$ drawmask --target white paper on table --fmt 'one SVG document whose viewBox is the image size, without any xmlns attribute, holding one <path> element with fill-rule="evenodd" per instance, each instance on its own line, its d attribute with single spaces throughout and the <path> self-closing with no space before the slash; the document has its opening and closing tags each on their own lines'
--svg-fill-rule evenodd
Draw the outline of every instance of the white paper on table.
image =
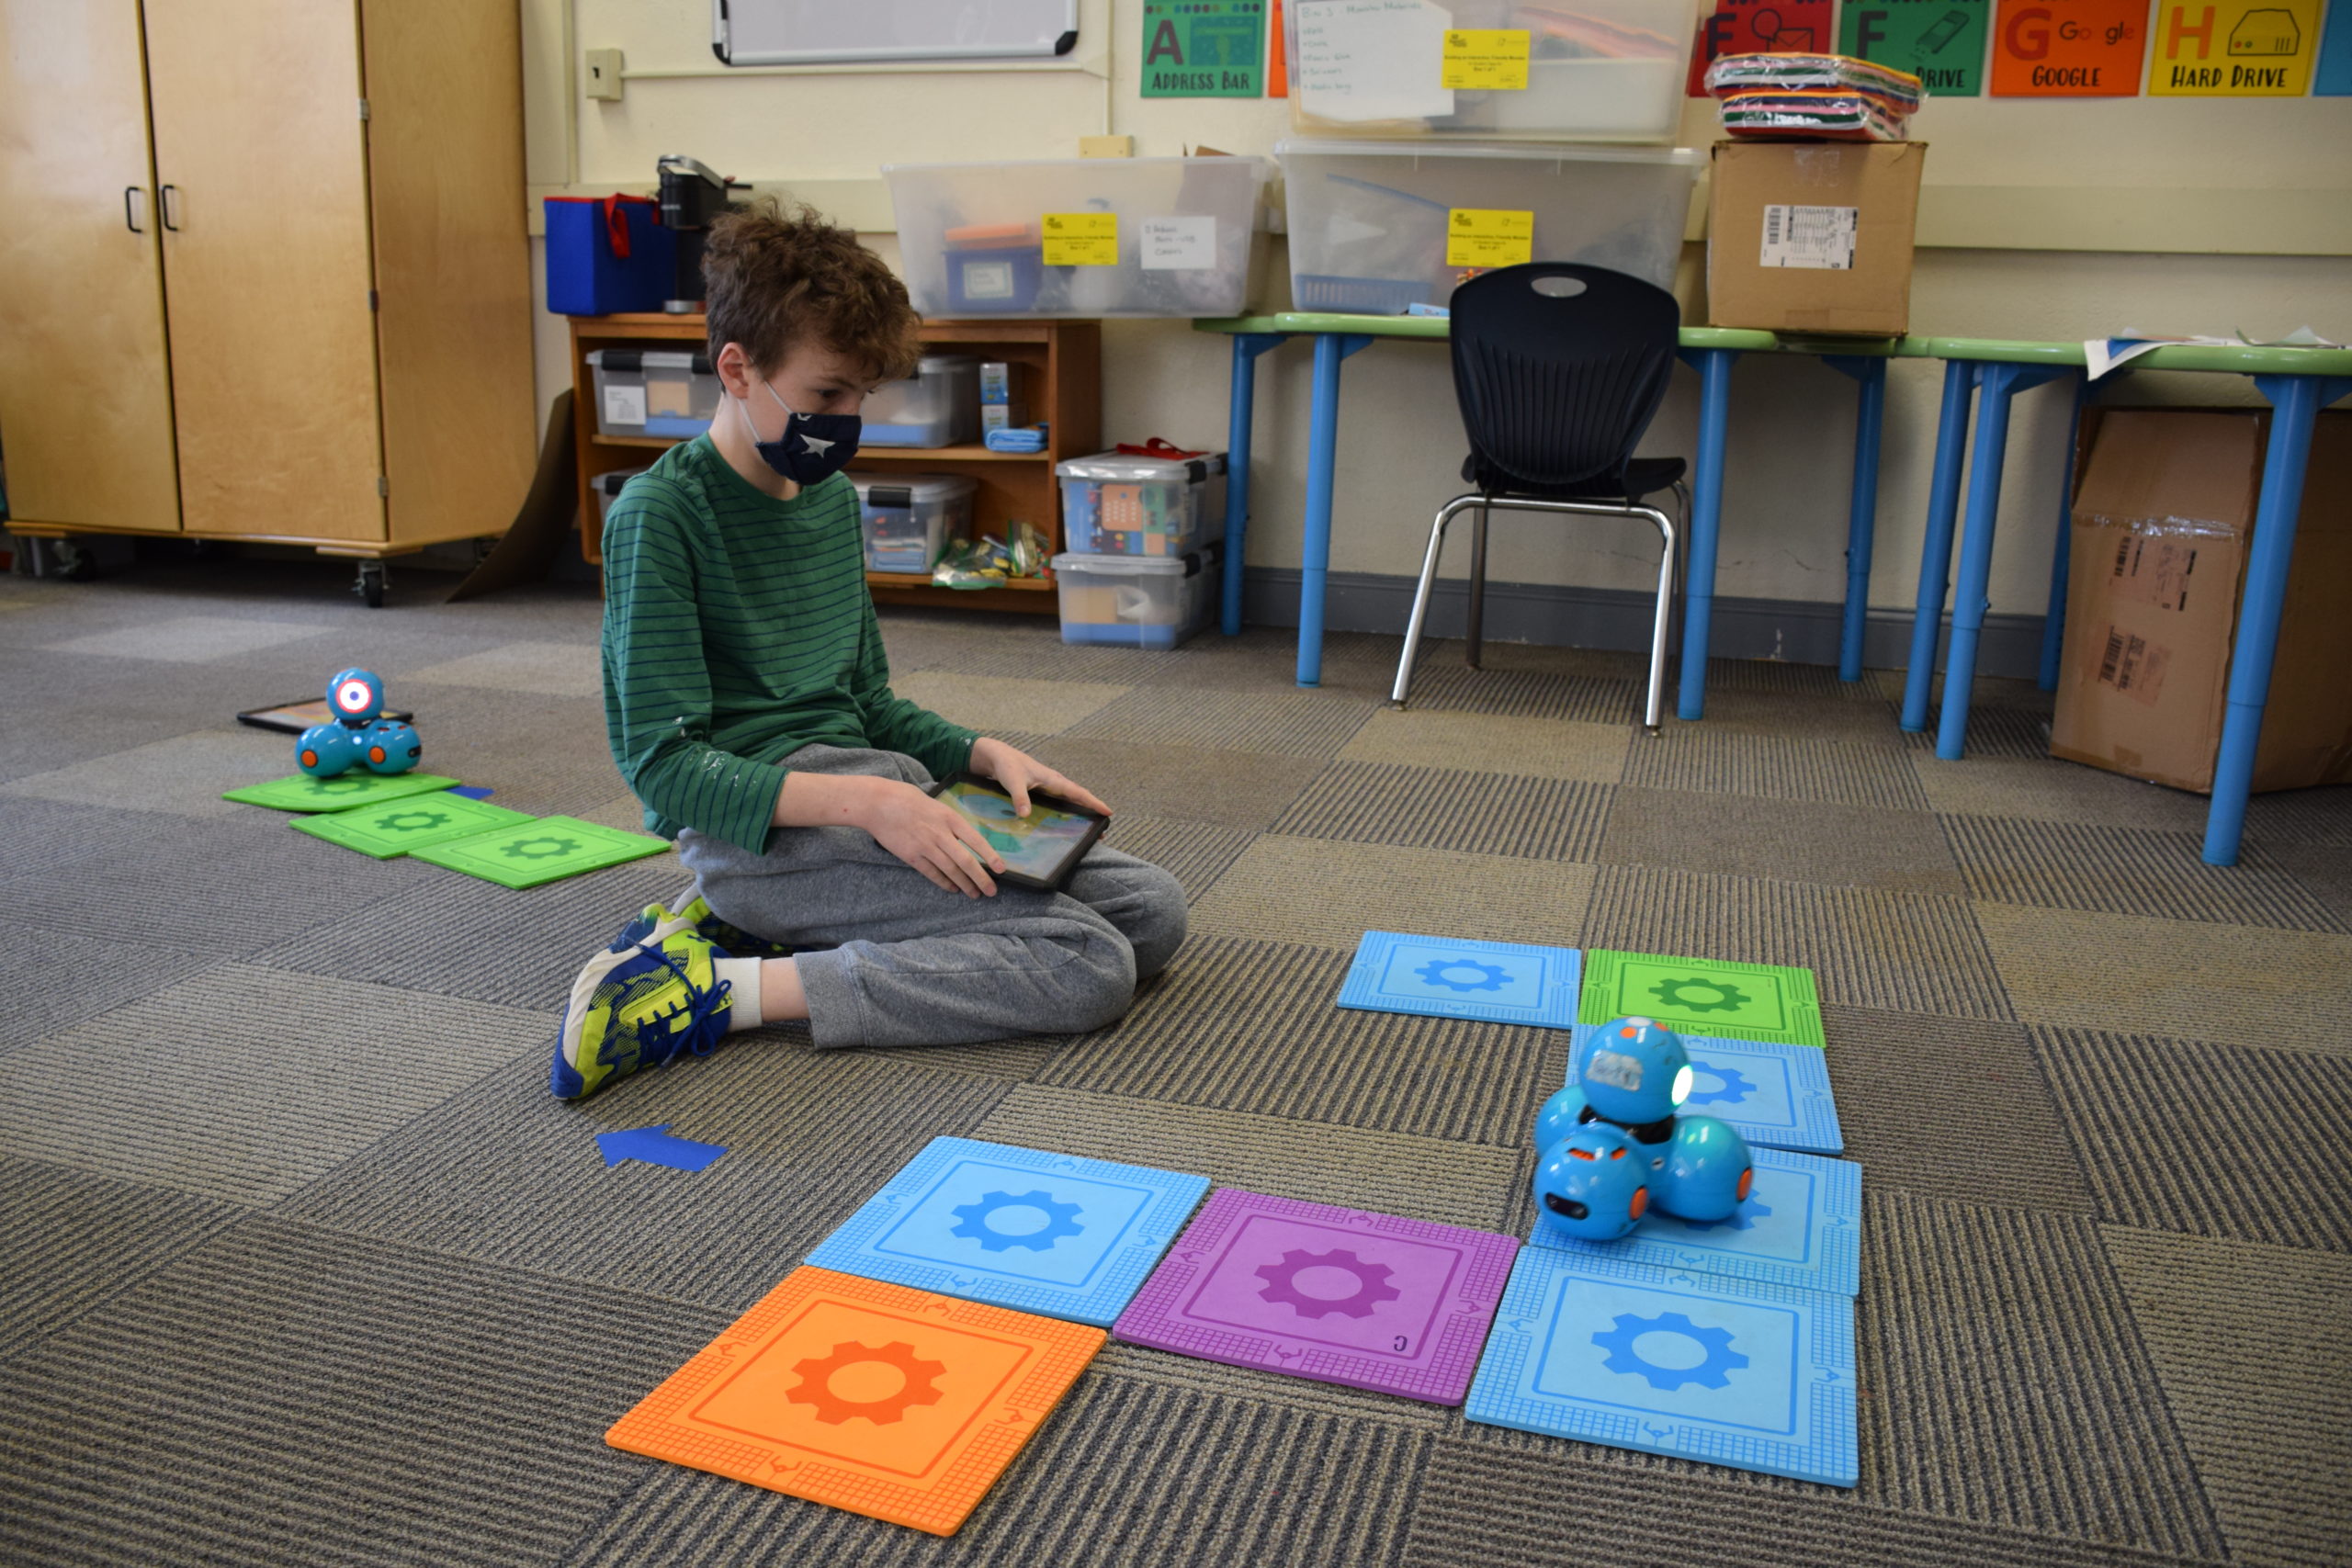
<svg viewBox="0 0 2352 1568">
<path fill-rule="evenodd" d="M 1360 122 L 1446 117 L 1454 113 L 1454 91 L 1442 85 L 1443 35 L 1452 21 L 1452 15 L 1429 0 L 1296 0 L 1297 68 L 1290 87 L 1302 111 L 1323 119 Z"/>
<path fill-rule="evenodd" d="M 2128 329 L 2116 337 L 2085 340 L 2087 379 L 2096 380 L 2131 360 L 2159 347 L 2169 345 L 2341 348 L 2343 344 L 2323 337 L 2306 324 L 2278 339 L 2265 340 L 2252 338 L 2240 330 L 2234 337 L 2183 335 L 2156 336 Z"/>
</svg>

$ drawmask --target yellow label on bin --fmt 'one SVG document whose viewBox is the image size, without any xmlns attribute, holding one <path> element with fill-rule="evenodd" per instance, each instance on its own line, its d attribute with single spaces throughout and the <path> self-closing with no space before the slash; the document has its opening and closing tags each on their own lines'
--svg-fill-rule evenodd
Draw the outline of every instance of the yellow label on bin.
<svg viewBox="0 0 2352 1568">
<path fill-rule="evenodd" d="M 1450 29 L 1443 35 L 1441 86 L 1452 89 L 1524 90 L 1528 85 L 1531 32 L 1525 29 Z"/>
<path fill-rule="evenodd" d="M 1047 213 L 1042 217 L 1043 263 L 1047 265 L 1115 265 L 1118 262 L 1118 220 L 1115 212 Z"/>
<path fill-rule="evenodd" d="M 1532 211 L 1457 209 L 1450 210 L 1447 233 L 1446 265 L 1453 267 L 1495 267 L 1527 263 L 1532 260 L 1533 215 Z"/>
</svg>

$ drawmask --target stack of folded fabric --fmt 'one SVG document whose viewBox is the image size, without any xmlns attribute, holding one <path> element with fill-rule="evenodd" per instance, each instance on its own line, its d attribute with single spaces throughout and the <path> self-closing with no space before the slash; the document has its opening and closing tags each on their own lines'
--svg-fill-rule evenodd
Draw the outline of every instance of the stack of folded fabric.
<svg viewBox="0 0 2352 1568">
<path fill-rule="evenodd" d="M 1797 138 L 1887 141 L 1908 141 L 1908 121 L 1925 94 L 1919 77 L 1864 60 L 1838 55 L 1765 53 L 1724 56 L 1708 65 L 1703 84 L 1717 99 L 1724 131 L 1737 139 Z"/>
</svg>

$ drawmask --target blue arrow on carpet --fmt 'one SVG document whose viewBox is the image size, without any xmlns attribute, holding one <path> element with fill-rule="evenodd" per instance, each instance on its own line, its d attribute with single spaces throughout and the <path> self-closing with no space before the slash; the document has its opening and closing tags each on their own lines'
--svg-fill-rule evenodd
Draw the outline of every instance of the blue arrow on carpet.
<svg viewBox="0 0 2352 1568">
<path fill-rule="evenodd" d="M 596 1140 L 607 1168 L 630 1160 L 700 1173 L 728 1152 L 725 1146 L 695 1141 L 670 1134 L 666 1124 L 596 1134 Z"/>
</svg>

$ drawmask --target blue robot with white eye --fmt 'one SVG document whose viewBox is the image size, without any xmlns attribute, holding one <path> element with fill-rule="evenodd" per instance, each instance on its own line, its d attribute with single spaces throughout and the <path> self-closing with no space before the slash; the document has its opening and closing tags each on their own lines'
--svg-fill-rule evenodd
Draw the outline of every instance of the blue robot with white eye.
<svg viewBox="0 0 2352 1568">
<path fill-rule="evenodd" d="M 334 777 L 358 766 L 377 774 L 390 775 L 411 771 L 421 760 L 421 739 L 411 725 L 382 716 L 382 682 L 374 672 L 354 667 L 337 673 L 327 685 L 326 701 L 335 719 L 306 729 L 298 740 L 296 757 L 302 773 L 317 777 Z"/>
<path fill-rule="evenodd" d="M 1536 1118 L 1533 1190 L 1542 1221 L 1580 1240 L 1605 1241 L 1624 1235 L 1650 1210 L 1702 1224 L 1728 1219 L 1750 1190 L 1753 1157 L 1740 1133 L 1711 1116 L 1679 1114 L 1694 1081 L 1687 1051 L 1678 1034 L 1646 1017 L 1614 1019 L 1595 1032 L 1576 1054 L 1570 1083 L 1545 1101 Z"/>
</svg>

